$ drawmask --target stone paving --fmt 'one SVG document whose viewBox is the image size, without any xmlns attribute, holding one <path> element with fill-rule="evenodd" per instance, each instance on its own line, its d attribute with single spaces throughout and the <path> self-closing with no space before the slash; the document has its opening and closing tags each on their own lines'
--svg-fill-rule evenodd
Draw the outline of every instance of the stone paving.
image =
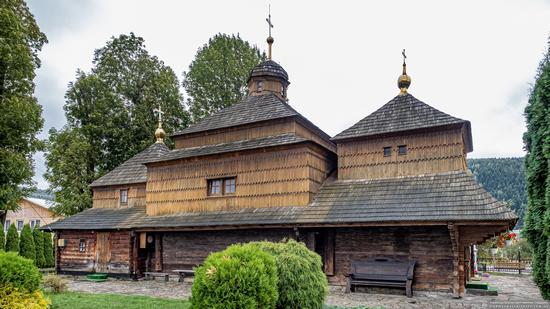
<svg viewBox="0 0 550 309">
<path fill-rule="evenodd" d="M 518 308 L 550 308 L 550 302 L 544 301 L 529 275 L 493 275 L 488 278 L 483 278 L 483 281 L 489 282 L 491 286 L 497 287 L 499 291 L 499 296 L 481 296 L 466 294 L 462 299 L 453 299 L 449 293 L 421 292 L 416 292 L 413 298 L 407 298 L 401 291 L 397 290 L 400 294 L 387 294 L 375 293 L 370 291 L 346 294 L 339 288 L 332 288 L 326 302 L 326 304 L 352 307 L 361 306 L 392 309 L 397 308 L 411 309 L 422 308 L 444 309 L 451 308 Z M 158 279 L 154 281 L 130 281 L 110 279 L 106 282 L 98 283 L 86 281 L 84 277 L 65 277 L 69 282 L 69 290 L 74 291 L 96 293 L 105 293 L 152 296 L 166 298 L 185 299 L 191 296 L 191 281 L 180 283 L 176 281 L 165 282 Z"/>
</svg>

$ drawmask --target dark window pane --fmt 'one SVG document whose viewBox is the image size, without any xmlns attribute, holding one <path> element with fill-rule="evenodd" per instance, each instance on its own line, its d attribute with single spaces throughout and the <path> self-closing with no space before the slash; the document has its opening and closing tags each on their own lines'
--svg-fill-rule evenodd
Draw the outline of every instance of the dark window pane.
<svg viewBox="0 0 550 309">
<path fill-rule="evenodd" d="M 384 157 L 388 157 L 391 156 L 391 147 L 384 147 L 383 149 Z"/>
<path fill-rule="evenodd" d="M 5 222 L 5 226 L 4 227 L 5 231 L 8 231 L 10 224 L 11 226 L 11 222 L 10 220 L 6 220 Z"/>
<path fill-rule="evenodd" d="M 80 239 L 79 246 L 79 251 L 81 252 L 85 252 L 86 248 L 86 243 L 84 239 Z"/>
<path fill-rule="evenodd" d="M 398 146 L 398 154 L 401 155 L 406 155 L 407 153 L 407 146 L 405 145 L 402 145 Z"/>
<path fill-rule="evenodd" d="M 235 178 L 228 178 L 226 179 L 225 180 L 225 189 L 224 193 L 226 194 L 230 194 L 235 193 L 236 182 Z"/>
<path fill-rule="evenodd" d="M 35 220 L 35 227 L 40 227 L 41 221 L 39 220 Z"/>
<path fill-rule="evenodd" d="M 126 189 L 122 189 L 124 190 L 120 190 L 120 203 L 123 204 L 127 204 L 128 202 L 128 190 Z"/>
<path fill-rule="evenodd" d="M 20 231 L 22 230 L 23 226 L 23 224 L 24 222 L 20 220 L 18 220 L 17 223 L 17 230 Z"/>
<path fill-rule="evenodd" d="M 209 184 L 208 186 L 209 192 L 208 190 L 208 195 L 217 195 L 221 194 L 221 190 L 222 180 L 220 179 L 216 179 L 212 180 L 209 180 Z"/>
</svg>

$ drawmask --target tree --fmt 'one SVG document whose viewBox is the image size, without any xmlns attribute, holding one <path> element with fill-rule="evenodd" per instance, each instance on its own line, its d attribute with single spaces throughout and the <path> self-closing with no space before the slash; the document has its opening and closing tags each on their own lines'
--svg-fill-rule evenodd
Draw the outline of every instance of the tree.
<svg viewBox="0 0 550 309">
<path fill-rule="evenodd" d="M 528 202 L 523 232 L 533 249 L 533 278 L 545 299 L 550 299 L 550 179 L 549 175 L 550 153 L 550 136 L 547 131 L 550 126 L 550 39 L 549 41 L 549 49 L 540 64 L 536 76 L 536 80 L 531 92 L 525 112 L 527 120 L 527 131 L 524 136 L 524 144 L 527 151 L 526 160 L 526 178 L 528 198 Z"/>
<path fill-rule="evenodd" d="M 38 227 L 35 227 L 32 232 L 34 242 L 35 246 L 35 256 L 34 260 L 37 267 L 42 268 L 47 267 L 45 266 L 44 245 L 44 238 L 42 234 L 43 234 L 39 229 Z"/>
<path fill-rule="evenodd" d="M 193 121 L 195 122 L 207 115 L 235 103 L 239 102 L 247 93 L 247 80 L 251 70 L 263 60 L 265 60 L 265 54 L 261 55 L 258 49 L 250 45 L 247 41 L 243 41 L 238 35 L 217 34 L 198 50 L 196 55 L 189 67 L 189 71 L 184 73 L 183 85 L 189 97 L 187 101 Z"/>
<path fill-rule="evenodd" d="M 145 48 L 143 39 L 132 33 L 113 38 L 103 47 L 95 51 L 92 70 L 88 73 L 78 70 L 75 81 L 70 83 L 66 95 L 66 101 L 64 108 L 68 124 L 60 130 L 51 129 L 46 159 L 47 169 L 45 176 L 51 185 L 50 189 L 55 193 L 55 201 L 59 204 L 52 210 L 64 215 L 71 215 L 91 206 L 91 194 L 89 184 L 153 143 L 153 134 L 158 123 L 153 110 L 160 106 L 164 112 L 163 127 L 168 132 L 173 132 L 186 126 L 189 118 L 184 108 L 183 101 L 179 88 L 179 82 L 173 70 L 156 57 L 149 54 Z M 167 139 L 168 146 L 173 144 Z"/>
<path fill-rule="evenodd" d="M 40 30 L 26 4 L 23 0 L 2 0 L 0 4 L 0 164 L 0 210 L 14 210 L 18 208 L 17 202 L 31 191 L 33 171 L 32 153 L 43 148 L 43 144 L 35 137 L 44 124 L 41 114 L 41 107 L 33 96 L 35 71 L 40 65 L 38 53 L 47 41 L 46 37 Z"/>
<path fill-rule="evenodd" d="M 14 224 L 13 223 L 9 226 L 6 238 L 6 251 L 10 251 L 19 252 L 19 236 L 16 228 Z"/>
<path fill-rule="evenodd" d="M 5 240 L 4 227 L 2 223 L 0 221 L 0 251 L 5 250 Z"/>
<path fill-rule="evenodd" d="M 36 249 L 33 236 L 32 231 L 29 225 L 25 224 L 21 232 L 19 248 L 19 254 L 24 257 L 30 259 L 34 261 L 36 256 Z"/>
<path fill-rule="evenodd" d="M 55 263 L 53 253 L 52 235 L 51 234 L 47 232 L 43 232 L 42 235 L 44 239 L 43 241 L 44 245 L 43 249 L 44 251 L 45 263 L 45 267 L 54 267 Z"/>
</svg>

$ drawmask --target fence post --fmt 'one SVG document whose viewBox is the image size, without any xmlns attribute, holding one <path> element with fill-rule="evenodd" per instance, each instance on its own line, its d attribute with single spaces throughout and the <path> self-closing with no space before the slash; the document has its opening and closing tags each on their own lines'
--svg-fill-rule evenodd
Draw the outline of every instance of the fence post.
<svg viewBox="0 0 550 309">
<path fill-rule="evenodd" d="M 522 268 L 521 265 L 521 250 L 518 250 L 518 272 L 521 276 L 522 271 L 521 268 Z"/>
</svg>

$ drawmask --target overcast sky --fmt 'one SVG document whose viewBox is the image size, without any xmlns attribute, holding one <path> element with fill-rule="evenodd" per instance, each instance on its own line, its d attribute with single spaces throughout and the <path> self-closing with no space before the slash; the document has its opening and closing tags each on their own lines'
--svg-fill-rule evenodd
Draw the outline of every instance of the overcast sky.
<svg viewBox="0 0 550 309">
<path fill-rule="evenodd" d="M 289 74 L 291 84 L 288 94 L 291 105 L 332 137 L 375 110 L 398 94 L 396 81 L 401 69 L 401 50 L 406 47 L 408 68 L 412 81 L 409 92 L 422 101 L 449 114 L 472 121 L 474 152 L 469 154 L 470 158 L 520 156 L 524 154 L 521 137 L 525 129 L 523 112 L 538 63 L 542 57 L 550 30 L 550 1 L 536 0 L 512 1 L 410 1 L 271 1 L 274 43 L 273 59 L 281 64 Z M 62 107 L 67 84 L 74 80 L 76 69 L 90 70 L 94 49 L 104 46 L 111 36 L 132 32 L 144 38 L 147 49 L 174 69 L 180 79 L 200 46 L 216 33 L 239 33 L 242 38 L 264 50 L 266 46 L 267 26 L 265 21 L 269 1 L 195 1 L 29 0 L 29 6 L 49 41 L 40 54 L 42 65 L 36 76 L 36 95 L 44 111 L 45 125 L 41 137 L 46 138 L 50 127 L 60 128 L 66 123 Z M 35 181 L 40 188 L 48 187 L 42 176 L 45 171 L 43 155 L 37 154 Z"/>
</svg>

